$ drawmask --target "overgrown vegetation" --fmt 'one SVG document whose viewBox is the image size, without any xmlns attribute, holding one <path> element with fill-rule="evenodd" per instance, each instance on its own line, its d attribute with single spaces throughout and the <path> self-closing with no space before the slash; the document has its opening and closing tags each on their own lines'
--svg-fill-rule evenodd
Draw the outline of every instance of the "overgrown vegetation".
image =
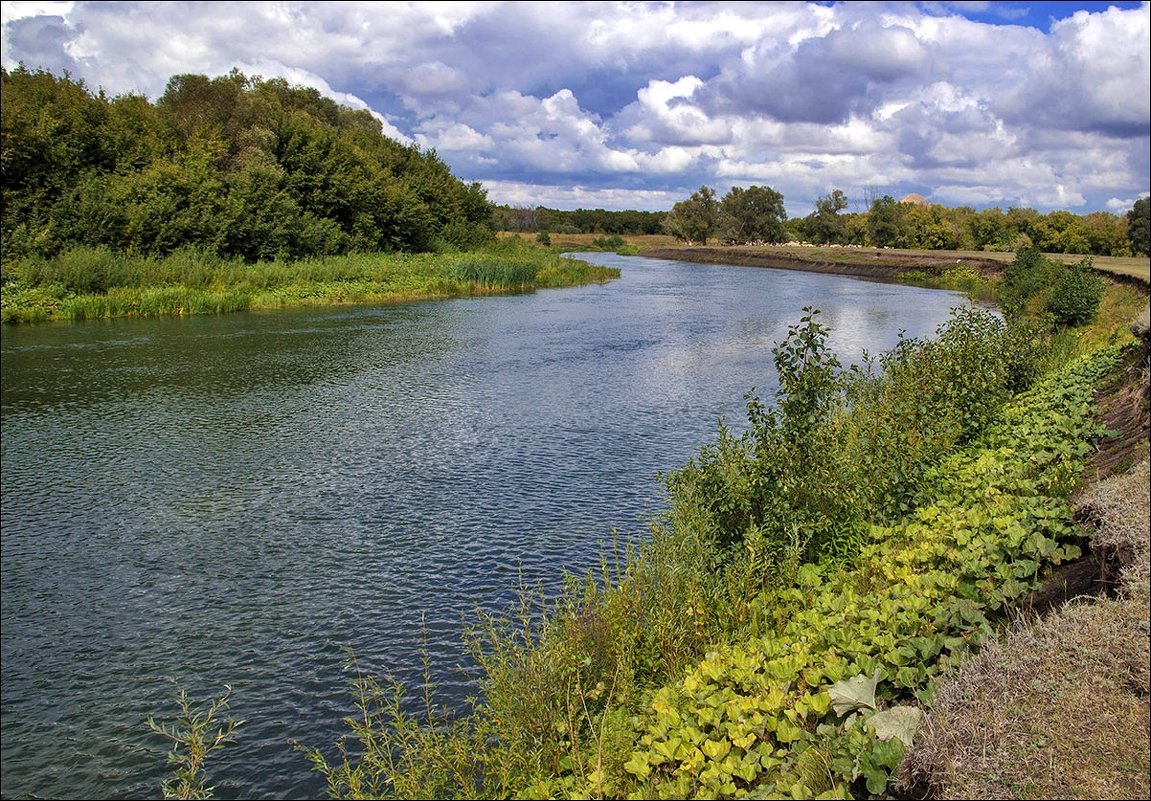
<svg viewBox="0 0 1151 801">
<path fill-rule="evenodd" d="M 56 256 L 78 246 L 105 247 L 114 252 L 162 256 L 190 246 L 226 259 L 285 261 L 348 253 L 468 249 L 493 240 L 492 208 L 481 185 L 459 181 L 436 154 L 384 137 L 382 126 L 369 112 L 341 107 L 312 89 L 233 72 L 223 76 L 175 75 L 155 105 L 136 95 L 111 97 L 88 89 L 83 82 L 21 67 L 0 73 L 0 198 L 4 209 L 0 230 L 4 259 Z"/>
<path fill-rule="evenodd" d="M 1106 348 L 1042 379 L 1070 353 L 1055 319 L 959 308 L 931 340 L 904 339 L 890 354 L 845 370 L 827 347 L 827 332 L 811 308 L 774 351 L 781 391 L 773 407 L 749 393 L 747 429 L 739 436 L 722 426 L 717 441 L 666 478 L 670 508 L 645 544 L 605 553 L 599 573 L 569 580 L 560 599 L 549 605 L 526 594 L 518 618 L 487 620 L 472 633 L 483 695 L 470 714 L 456 719 L 429 700 L 416 716 L 370 679 L 361 679 L 353 736 L 336 765 L 311 752 L 334 797 L 477 797 L 863 797 L 883 794 L 940 676 L 961 662 L 1055 566 L 1078 555 L 1084 534 L 1072 522 L 1068 500 L 1100 427 L 1093 419 L 1092 389 L 1120 360 L 1117 347 Z"/>
<path fill-rule="evenodd" d="M 224 258 L 203 249 L 186 248 L 164 256 L 120 255 L 105 247 L 77 247 L 50 258 L 31 256 L 4 262 L 0 270 L 0 318 L 5 323 L 92 319 L 128 316 L 188 315 L 304 305 L 385 301 L 526 290 L 604 281 L 620 275 L 616 269 L 591 265 L 533 248 L 514 240 L 505 241 L 471 253 L 419 254 L 352 254 L 297 261 L 246 263 L 238 258 Z"/>
<path fill-rule="evenodd" d="M 1146 798 L 1151 791 L 1147 699 L 1149 688 L 1148 590 L 1149 566 L 1148 463 L 1144 446 L 1144 456 L 1135 467 L 1096 486 L 1078 504 L 1099 528 L 1091 547 L 1116 556 L 1124 568 L 1112 598 L 1084 599 L 1040 620 L 1023 619 L 940 683 L 938 697 L 922 733 L 900 771 L 904 791 L 917 798 L 929 791 L 938 798 Z"/>
<path fill-rule="evenodd" d="M 1086 325 L 1095 319 L 1104 293 L 1105 284 L 1102 278 L 1092 271 L 1090 258 L 1074 265 L 1068 265 L 1046 258 L 1035 248 L 1024 248 L 1017 252 L 1015 259 L 1005 270 L 997 292 L 997 301 L 1007 314 L 1017 316 L 1027 313 L 1033 316 L 1049 316 L 1056 325 L 1070 327 Z"/>
</svg>

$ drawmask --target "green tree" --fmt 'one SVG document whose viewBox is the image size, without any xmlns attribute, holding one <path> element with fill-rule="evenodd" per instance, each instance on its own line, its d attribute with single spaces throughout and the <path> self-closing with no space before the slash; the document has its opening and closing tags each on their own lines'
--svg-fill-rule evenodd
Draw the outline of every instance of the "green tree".
<svg viewBox="0 0 1151 801">
<path fill-rule="evenodd" d="M 1151 255 L 1151 197 L 1143 197 L 1136 201 L 1133 207 L 1126 215 L 1128 226 L 1128 236 L 1133 254 Z"/>
<path fill-rule="evenodd" d="M 868 236 L 871 244 L 877 247 L 907 247 L 909 228 L 907 218 L 910 207 L 895 200 L 888 194 L 874 201 L 869 211 L 867 224 Z"/>
<path fill-rule="evenodd" d="M 708 238 L 716 233 L 719 222 L 719 204 L 712 189 L 704 184 L 686 200 L 676 203 L 664 221 L 665 230 L 674 237 L 689 244 L 706 244 Z"/>
<path fill-rule="evenodd" d="M 1089 253 L 1096 255 L 1119 256 L 1131 256 L 1131 247 L 1128 237 L 1128 223 L 1125 217 L 1106 212 L 1091 212 L 1081 218 L 1081 230 L 1089 244 Z"/>
<path fill-rule="evenodd" d="M 817 198 L 815 212 L 806 219 L 803 229 L 807 240 L 817 244 L 843 244 L 846 239 L 846 221 L 838 213 L 848 207 L 847 197 L 841 189 L 835 189 L 829 194 Z"/>
<path fill-rule="evenodd" d="M 719 228 L 724 238 L 736 243 L 785 241 L 786 237 L 783 223 L 787 218 L 782 195 L 772 188 L 753 185 L 747 188 L 733 187 L 724 197 L 719 206 Z"/>
<path fill-rule="evenodd" d="M 113 167 L 103 133 L 106 110 L 105 103 L 90 94 L 82 81 L 75 81 L 66 75 L 60 78 L 42 70 L 30 71 L 21 66 L 10 72 L 4 69 L 0 75 L 0 203 L 4 211 L 0 218 L 4 256 L 8 258 L 33 251 L 50 250 L 52 244 L 45 231 L 51 209 L 89 170 L 105 171 Z"/>
</svg>

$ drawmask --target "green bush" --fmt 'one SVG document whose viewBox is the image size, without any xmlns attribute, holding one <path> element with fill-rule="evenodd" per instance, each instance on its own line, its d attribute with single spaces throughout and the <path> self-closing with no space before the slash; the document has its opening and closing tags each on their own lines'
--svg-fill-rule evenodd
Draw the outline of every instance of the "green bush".
<svg viewBox="0 0 1151 801">
<path fill-rule="evenodd" d="M 1095 321 L 1105 289 L 1104 279 L 1092 270 L 1092 261 L 1088 258 L 1061 271 L 1054 283 L 1047 306 L 1048 311 L 1052 314 L 1057 324 L 1067 327 L 1078 327 Z"/>
<path fill-rule="evenodd" d="M 1008 316 L 1017 316 L 1022 314 L 1029 299 L 1043 292 L 1053 283 L 1058 265 L 1044 257 L 1038 249 L 1033 247 L 1027 247 L 1018 250 L 1014 259 L 1005 270 L 996 294 L 999 305 Z"/>
<path fill-rule="evenodd" d="M 1054 326 L 1075 327 L 1088 324 L 1096 318 L 1105 289 L 1105 282 L 1093 269 L 1090 257 L 1072 266 L 1044 258 L 1035 247 L 1019 250 L 1011 265 L 1006 269 L 997 292 L 997 299 L 1006 314 L 1013 318 L 1020 318 L 1028 315 L 1040 317 L 1047 315 Z"/>
<path fill-rule="evenodd" d="M 699 506 L 718 549 L 735 554 L 758 553 L 765 582 L 787 581 L 789 573 L 804 562 L 848 558 L 856 551 L 866 519 L 893 520 L 909 510 L 925 469 L 944 454 L 978 436 L 994 420 L 1004 402 L 1037 380 L 1046 339 L 1031 324 L 1008 323 L 985 309 L 957 307 L 931 340 L 902 338 L 895 349 L 878 360 L 845 371 L 826 345 L 827 332 L 812 309 L 773 352 L 781 386 L 773 409 L 751 394 L 747 397 L 748 430 L 738 437 L 722 425 L 715 442 L 706 446 L 683 467 L 670 473 L 667 480 L 672 506 Z"/>
<path fill-rule="evenodd" d="M 610 235 L 612 236 L 594 238 L 591 243 L 595 248 L 606 251 L 616 252 L 626 247 L 627 243 L 622 237 L 617 234 Z"/>
</svg>

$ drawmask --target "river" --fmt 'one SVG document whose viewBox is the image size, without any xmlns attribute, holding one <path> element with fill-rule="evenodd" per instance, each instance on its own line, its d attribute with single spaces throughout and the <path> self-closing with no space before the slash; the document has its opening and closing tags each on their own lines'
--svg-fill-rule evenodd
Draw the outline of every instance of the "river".
<svg viewBox="0 0 1151 801">
<path fill-rule="evenodd" d="M 199 698 L 233 687 L 231 715 L 245 720 L 236 744 L 214 755 L 207 768 L 218 798 L 322 797 L 323 783 L 289 739 L 331 750 L 351 709 L 349 654 L 369 670 L 416 682 L 425 646 L 446 701 L 458 704 L 472 689 L 460 632 L 477 610 L 508 610 L 522 582 L 555 591 L 563 572 L 590 569 L 607 539 L 636 540 L 662 505 L 657 473 L 679 466 L 715 434 L 720 417 L 741 428 L 744 393 L 754 386 L 767 399 L 775 389 L 771 351 L 810 304 L 817 307 L 844 364 L 892 347 L 901 328 L 913 336 L 930 334 L 963 299 L 956 294 L 827 275 L 585 253 L 587 259 L 622 268 L 622 278 L 607 284 L 511 296 L 202 317 L 6 327 L 2 333 L 2 453 L 0 505 L 2 794 L 6 797 L 112 798 L 158 796 L 166 746 L 144 726 L 147 716 L 173 717 L 176 681 Z"/>
</svg>

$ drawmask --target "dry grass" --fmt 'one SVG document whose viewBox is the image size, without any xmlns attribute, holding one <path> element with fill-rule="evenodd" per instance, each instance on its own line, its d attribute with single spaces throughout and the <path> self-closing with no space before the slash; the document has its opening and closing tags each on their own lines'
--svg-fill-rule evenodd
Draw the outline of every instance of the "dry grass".
<svg viewBox="0 0 1151 801">
<path fill-rule="evenodd" d="M 1116 549 L 1127 556 L 1121 591 L 1114 599 L 1071 603 L 1050 617 L 1034 622 L 1023 621 L 940 684 L 936 703 L 904 764 L 899 780 L 906 792 L 942 798 L 1120 798 L 1147 799 L 1151 793 L 1151 727 L 1149 723 L 1149 577 L 1148 459 L 1144 459 L 1130 471 L 1098 484 L 1082 501 L 1099 522 L 1098 546 Z"/>
</svg>

